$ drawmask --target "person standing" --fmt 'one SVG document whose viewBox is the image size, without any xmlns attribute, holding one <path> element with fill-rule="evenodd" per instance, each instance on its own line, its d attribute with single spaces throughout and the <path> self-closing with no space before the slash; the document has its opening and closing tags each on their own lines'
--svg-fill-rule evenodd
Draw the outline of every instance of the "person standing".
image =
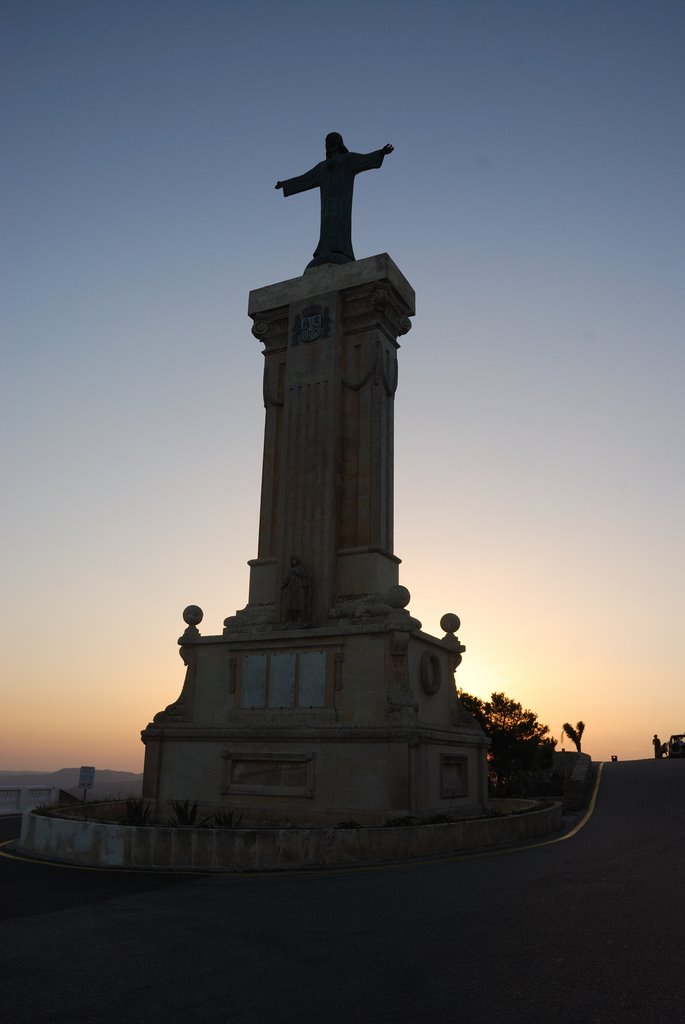
<svg viewBox="0 0 685 1024">
<path fill-rule="evenodd" d="M 654 749 L 654 757 L 658 759 L 662 757 L 662 745 L 660 740 L 657 734 L 654 734 L 653 741 L 652 741 Z"/>
</svg>

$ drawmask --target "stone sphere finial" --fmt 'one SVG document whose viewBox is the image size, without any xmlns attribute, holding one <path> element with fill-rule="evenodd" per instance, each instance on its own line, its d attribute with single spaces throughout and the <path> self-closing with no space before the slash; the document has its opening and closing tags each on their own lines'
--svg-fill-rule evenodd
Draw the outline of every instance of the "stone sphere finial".
<svg viewBox="0 0 685 1024">
<path fill-rule="evenodd" d="M 440 627 L 444 630 L 446 634 L 455 634 L 459 629 L 461 624 L 458 616 L 453 613 L 445 613 L 440 620 Z"/>
<path fill-rule="evenodd" d="M 201 622 L 203 618 L 203 611 L 198 605 L 190 605 L 185 608 L 183 612 L 183 619 L 187 625 L 197 627 Z"/>
<path fill-rule="evenodd" d="M 405 587 L 401 585 L 395 585 L 389 588 L 387 595 L 387 602 L 392 608 L 399 609 L 406 608 L 410 601 L 411 597 L 409 590 Z"/>
</svg>

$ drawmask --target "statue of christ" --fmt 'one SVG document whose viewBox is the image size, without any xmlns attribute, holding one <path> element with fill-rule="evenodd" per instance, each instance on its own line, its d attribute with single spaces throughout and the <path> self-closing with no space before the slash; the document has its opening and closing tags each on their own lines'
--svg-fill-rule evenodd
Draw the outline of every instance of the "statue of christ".
<svg viewBox="0 0 685 1024">
<path fill-rule="evenodd" d="M 388 143 L 382 149 L 366 154 L 350 153 L 345 146 L 341 134 L 334 132 L 325 136 L 326 159 L 302 175 L 276 183 L 276 189 L 282 189 L 285 197 L 314 188 L 320 188 L 321 212 L 320 238 L 312 259 L 306 269 L 328 263 L 343 264 L 354 260 L 351 236 L 351 218 L 354 178 L 360 172 L 381 167 L 384 157 L 393 151 L 394 147 Z"/>
</svg>

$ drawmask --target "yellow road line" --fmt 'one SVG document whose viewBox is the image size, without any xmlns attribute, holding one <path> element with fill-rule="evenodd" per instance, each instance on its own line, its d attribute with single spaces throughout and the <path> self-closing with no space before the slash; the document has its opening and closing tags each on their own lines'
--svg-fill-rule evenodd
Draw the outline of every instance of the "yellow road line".
<svg viewBox="0 0 685 1024">
<path fill-rule="evenodd" d="M 599 766 L 588 809 L 580 820 L 572 829 L 560 836 L 538 842 L 528 844 L 524 846 L 511 847 L 507 849 L 497 851 L 491 851 L 489 855 L 495 855 L 509 853 L 513 853 L 559 843 L 567 840 L 575 836 L 589 821 L 594 811 L 600 784 L 602 774 L 605 762 L 601 762 Z"/>
<path fill-rule="evenodd" d="M 590 802 L 587 811 L 580 821 L 575 825 L 573 829 L 563 836 L 557 838 L 548 842 L 558 842 L 566 840 L 577 834 L 587 823 L 593 814 L 599 790 L 601 778 L 605 764 L 603 761 L 599 766 Z"/>
</svg>

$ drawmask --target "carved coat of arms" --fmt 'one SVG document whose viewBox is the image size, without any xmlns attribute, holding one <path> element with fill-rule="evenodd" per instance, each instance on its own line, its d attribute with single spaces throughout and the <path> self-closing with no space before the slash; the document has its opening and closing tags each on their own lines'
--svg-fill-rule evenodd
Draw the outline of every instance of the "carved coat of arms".
<svg viewBox="0 0 685 1024">
<path fill-rule="evenodd" d="M 309 343 L 328 336 L 330 332 L 330 322 L 329 309 L 320 305 L 312 305 L 302 310 L 301 314 L 296 315 L 293 324 L 291 335 L 291 342 L 293 346 L 303 343 Z"/>
</svg>

